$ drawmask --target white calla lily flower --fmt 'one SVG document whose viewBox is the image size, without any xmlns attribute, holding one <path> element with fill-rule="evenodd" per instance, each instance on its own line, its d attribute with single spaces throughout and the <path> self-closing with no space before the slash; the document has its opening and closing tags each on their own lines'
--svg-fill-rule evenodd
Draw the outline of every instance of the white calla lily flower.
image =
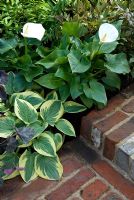
<svg viewBox="0 0 134 200">
<path fill-rule="evenodd" d="M 23 32 L 20 34 L 24 37 L 31 38 L 35 38 L 41 41 L 45 33 L 45 29 L 43 28 L 42 24 L 34 23 L 26 23 L 23 27 Z"/>
<path fill-rule="evenodd" d="M 109 42 L 113 42 L 116 41 L 119 35 L 119 33 L 115 26 L 111 24 L 107 23 L 105 23 L 101 25 L 99 29 L 99 36 L 100 42 L 105 43 Z"/>
</svg>

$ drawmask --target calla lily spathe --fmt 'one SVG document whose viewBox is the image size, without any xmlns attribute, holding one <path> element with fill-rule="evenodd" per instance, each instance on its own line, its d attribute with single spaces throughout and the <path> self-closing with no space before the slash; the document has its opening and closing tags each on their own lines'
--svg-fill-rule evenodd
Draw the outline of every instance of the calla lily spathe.
<svg viewBox="0 0 134 200">
<path fill-rule="evenodd" d="M 105 43 L 109 42 L 113 42 L 116 41 L 119 35 L 119 33 L 115 26 L 111 24 L 107 23 L 105 23 L 101 25 L 99 29 L 99 36 L 100 42 Z"/>
<path fill-rule="evenodd" d="M 20 34 L 24 37 L 31 38 L 35 38 L 41 41 L 45 33 L 45 29 L 43 28 L 42 24 L 36 23 L 26 23 L 23 27 L 23 32 Z"/>
</svg>

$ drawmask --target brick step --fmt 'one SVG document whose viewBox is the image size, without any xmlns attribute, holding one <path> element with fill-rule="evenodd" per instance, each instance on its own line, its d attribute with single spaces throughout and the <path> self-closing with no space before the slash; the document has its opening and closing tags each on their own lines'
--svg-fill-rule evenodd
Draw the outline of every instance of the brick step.
<svg viewBox="0 0 134 200">
<path fill-rule="evenodd" d="M 134 179 L 134 84 L 133 84 L 118 95 L 111 99 L 106 107 L 102 110 L 95 110 L 91 111 L 88 115 L 83 117 L 81 123 L 81 136 L 83 137 L 101 153 L 105 157 L 111 161 L 117 166 L 126 172 L 133 181 Z"/>
</svg>

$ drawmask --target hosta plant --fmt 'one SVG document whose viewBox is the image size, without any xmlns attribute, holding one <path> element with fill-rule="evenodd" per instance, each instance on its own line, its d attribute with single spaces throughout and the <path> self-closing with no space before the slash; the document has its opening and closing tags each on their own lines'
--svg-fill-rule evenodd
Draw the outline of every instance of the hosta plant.
<svg viewBox="0 0 134 200">
<path fill-rule="evenodd" d="M 37 93 L 30 91 L 27 91 L 19 93 L 14 93 L 9 99 L 8 103 L 1 102 L 0 105 L 1 118 L 0 121 L 0 137 L 3 138 L 3 145 L 5 142 L 5 148 L 3 154 L 0 155 L 0 173 L 1 181 L 9 179 L 14 177 L 20 175 L 25 182 L 28 182 L 38 177 L 51 180 L 59 180 L 61 177 L 63 172 L 63 168 L 59 158 L 57 152 L 62 146 L 66 135 L 70 136 L 75 137 L 75 131 L 71 123 L 67 120 L 63 116 L 65 112 L 71 113 L 75 113 L 80 112 L 85 110 L 85 107 L 83 105 L 70 101 L 63 102 L 59 100 L 56 92 L 54 91 L 50 93 L 44 98 Z"/>
</svg>

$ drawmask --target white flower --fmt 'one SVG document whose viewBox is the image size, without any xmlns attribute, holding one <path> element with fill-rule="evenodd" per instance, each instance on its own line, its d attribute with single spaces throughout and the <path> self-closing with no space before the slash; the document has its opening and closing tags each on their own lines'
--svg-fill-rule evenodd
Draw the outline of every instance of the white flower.
<svg viewBox="0 0 134 200">
<path fill-rule="evenodd" d="M 23 32 L 20 34 L 24 37 L 31 38 L 35 38 L 41 41 L 41 40 L 43 37 L 45 33 L 45 29 L 43 28 L 42 24 L 34 23 L 26 23 L 23 27 Z"/>
<path fill-rule="evenodd" d="M 104 43 L 109 42 L 113 42 L 117 40 L 115 39 L 117 39 L 119 35 L 118 30 L 114 27 L 116 26 L 112 26 L 114 25 L 107 23 L 105 23 L 101 25 L 99 29 L 99 36 L 100 42 Z"/>
</svg>

